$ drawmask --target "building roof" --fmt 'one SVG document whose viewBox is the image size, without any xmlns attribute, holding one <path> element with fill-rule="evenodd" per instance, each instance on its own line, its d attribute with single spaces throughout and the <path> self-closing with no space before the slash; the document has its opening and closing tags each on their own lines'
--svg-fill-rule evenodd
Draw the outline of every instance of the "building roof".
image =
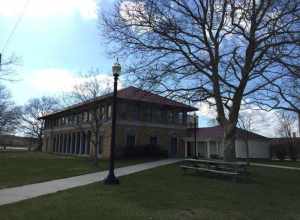
<svg viewBox="0 0 300 220">
<path fill-rule="evenodd" d="M 136 101 L 151 103 L 167 106 L 177 108 L 181 108 L 186 110 L 187 111 L 194 111 L 198 110 L 197 108 L 187 105 L 159 95 L 134 87 L 135 86 L 131 86 L 117 91 L 117 98 L 120 99 Z M 68 107 L 59 111 L 53 112 L 39 118 L 42 119 L 51 116 L 74 109 L 93 103 L 93 101 L 87 101 L 85 102 L 76 104 Z M 96 102 L 111 98 L 113 97 L 113 93 L 109 93 L 109 94 L 104 95 L 96 98 Z"/>
<path fill-rule="evenodd" d="M 222 139 L 224 136 L 224 127 L 220 126 L 215 126 L 213 127 L 207 127 L 197 128 L 196 134 L 198 139 Z M 257 134 L 256 133 L 247 131 L 243 129 L 237 128 L 236 131 L 236 138 L 240 138 L 259 139 L 268 139 L 267 137 Z M 194 129 L 192 128 L 187 132 L 189 132 L 189 136 L 193 136 L 194 134 Z"/>
<path fill-rule="evenodd" d="M 299 145 L 300 148 L 300 137 L 294 137 L 291 139 L 292 138 L 287 138 L 281 137 L 283 138 L 272 138 L 271 140 L 271 144 L 272 146 L 279 145 L 287 145 L 287 146 L 289 145 L 291 141 L 296 144 Z"/>
</svg>

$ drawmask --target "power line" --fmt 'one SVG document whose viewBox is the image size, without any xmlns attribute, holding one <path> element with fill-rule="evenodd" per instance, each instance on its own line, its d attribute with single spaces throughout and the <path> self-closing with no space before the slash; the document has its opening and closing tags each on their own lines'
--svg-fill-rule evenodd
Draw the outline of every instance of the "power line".
<svg viewBox="0 0 300 220">
<path fill-rule="evenodd" d="M 25 14 L 26 8 L 28 7 L 30 0 L 26 0 L 26 2 L 25 2 L 21 12 L 12 30 L 3 47 L 2 52 L 3 53 L 7 47 L 15 32 L 17 28 Z"/>
</svg>

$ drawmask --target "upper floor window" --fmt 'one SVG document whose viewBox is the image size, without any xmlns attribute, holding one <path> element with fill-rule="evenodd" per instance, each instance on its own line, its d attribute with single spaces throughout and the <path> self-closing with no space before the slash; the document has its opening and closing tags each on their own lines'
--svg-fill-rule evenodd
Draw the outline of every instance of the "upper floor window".
<svg viewBox="0 0 300 220">
<path fill-rule="evenodd" d="M 173 112 L 173 122 L 178 123 L 179 123 L 179 112 Z"/>
<path fill-rule="evenodd" d="M 104 120 L 105 118 L 105 106 L 101 106 L 100 109 L 100 119 Z"/>
<path fill-rule="evenodd" d="M 83 114 L 83 121 L 86 122 L 88 118 L 88 112 L 85 111 Z"/>
<path fill-rule="evenodd" d="M 178 117 L 179 123 L 183 123 L 183 112 L 179 112 L 178 115 Z"/>
<path fill-rule="evenodd" d="M 174 119 L 173 112 L 169 111 L 168 112 L 167 114 L 168 116 L 167 115 L 168 119 L 167 118 L 168 122 L 173 122 L 173 117 Z"/>
<path fill-rule="evenodd" d="M 149 107 L 147 107 L 144 109 L 145 113 L 144 111 L 145 120 L 147 121 L 151 121 L 152 117 L 152 111 L 151 107 L 147 106 Z"/>
<path fill-rule="evenodd" d="M 161 122 L 161 117 L 160 110 L 156 108 L 153 108 L 152 111 L 152 121 Z"/>
<path fill-rule="evenodd" d="M 89 111 L 87 111 L 87 121 L 90 121 L 91 119 L 91 112 Z"/>
<path fill-rule="evenodd" d="M 167 111 L 165 110 L 161 110 L 161 120 L 164 122 L 168 121 L 167 120 Z"/>
<path fill-rule="evenodd" d="M 107 118 L 110 119 L 112 115 L 112 108 L 110 104 L 107 106 Z"/>
</svg>

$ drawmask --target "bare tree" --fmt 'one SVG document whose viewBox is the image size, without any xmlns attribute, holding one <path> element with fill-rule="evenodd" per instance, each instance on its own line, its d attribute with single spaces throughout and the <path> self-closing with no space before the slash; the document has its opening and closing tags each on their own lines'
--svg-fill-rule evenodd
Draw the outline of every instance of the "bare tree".
<svg viewBox="0 0 300 220">
<path fill-rule="evenodd" d="M 278 134 L 282 137 L 287 138 L 288 142 L 288 149 L 289 155 L 291 159 L 296 160 L 298 155 L 297 148 L 295 145 L 295 138 L 293 134 L 296 117 L 295 115 L 287 111 L 281 111 L 278 113 L 279 125 L 278 130 Z"/>
<path fill-rule="evenodd" d="M 21 113 L 21 108 L 15 105 L 15 103 L 11 100 L 11 96 L 9 92 L 4 86 L 0 85 L 0 134 L 14 133 L 18 127 L 19 126 Z"/>
<path fill-rule="evenodd" d="M 272 82 L 266 89 L 265 87 L 266 93 L 264 90 L 256 99 L 257 104 L 263 109 L 270 110 L 274 109 L 293 112 L 298 115 L 298 130 L 300 136 L 300 70 L 289 69 L 285 77 L 275 82 Z"/>
<path fill-rule="evenodd" d="M 19 64 L 20 60 L 21 59 L 14 55 L 11 55 L 7 57 L 0 53 L 0 81 L 15 81 L 16 79 L 16 66 Z"/>
<path fill-rule="evenodd" d="M 56 110 L 58 110 L 59 106 L 59 102 L 56 98 L 50 97 L 42 97 L 40 98 L 35 98 L 30 100 L 24 105 L 23 109 L 22 122 L 20 127 L 20 131 L 26 135 L 32 137 L 34 137 L 38 139 L 38 150 L 42 150 L 43 132 L 45 120 L 39 120 L 39 118 L 44 116 Z"/>
<path fill-rule="evenodd" d="M 111 44 L 111 54 L 128 58 L 130 64 L 127 70 L 129 79 L 133 79 L 138 84 L 154 91 L 169 95 L 178 96 L 194 102 L 214 100 L 210 103 L 216 106 L 219 124 L 224 126 L 225 147 L 224 152 L 224 159 L 228 161 L 235 160 L 235 135 L 241 104 L 243 99 L 248 101 L 248 103 L 255 102 L 256 93 L 261 91 L 272 82 L 276 82 L 287 74 L 281 69 L 299 65 L 299 40 L 300 0 L 261 1 L 251 0 L 161 0 L 118 0 L 113 10 L 103 13 L 101 22 L 104 35 Z"/>
<path fill-rule="evenodd" d="M 103 122 L 104 112 L 100 107 L 98 101 L 99 96 L 107 94 L 111 92 L 111 86 L 109 86 L 109 82 L 105 81 L 99 77 L 99 70 L 90 70 L 89 73 L 82 75 L 82 80 L 83 82 L 75 86 L 69 97 L 72 101 L 71 102 L 89 103 L 89 113 L 88 119 L 86 122 L 88 128 L 91 132 L 91 137 L 92 135 L 91 141 L 95 148 L 93 157 L 94 159 L 95 165 L 97 165 L 98 159 L 98 154 L 100 146 L 100 128 Z M 75 126 L 82 130 L 86 130 L 85 124 L 81 123 L 77 123 Z"/>
</svg>

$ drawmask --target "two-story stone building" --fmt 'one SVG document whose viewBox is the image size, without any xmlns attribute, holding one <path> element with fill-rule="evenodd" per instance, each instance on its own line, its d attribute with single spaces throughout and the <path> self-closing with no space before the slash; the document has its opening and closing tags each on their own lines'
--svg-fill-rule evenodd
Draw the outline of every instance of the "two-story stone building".
<svg viewBox="0 0 300 220">
<path fill-rule="evenodd" d="M 143 90 L 133 87 L 129 87 L 124 89 L 119 90 L 117 94 L 117 112 L 116 139 L 117 153 L 122 151 L 119 150 L 125 146 L 153 144 L 160 146 L 168 151 L 170 157 L 185 156 L 185 145 L 184 140 L 190 120 L 188 113 L 198 109 L 175 101 Z M 111 130 L 111 126 L 112 94 L 97 97 L 96 101 L 77 104 L 69 107 L 60 111 L 55 112 L 41 118 L 45 121 L 43 151 L 66 154 L 87 155 L 95 154 L 95 147 L 92 140 L 94 134 L 91 131 L 89 120 L 93 120 L 91 112 L 91 106 L 97 105 L 101 120 L 99 140 L 100 146 L 97 152 L 101 158 L 108 158 L 110 150 Z"/>
</svg>

